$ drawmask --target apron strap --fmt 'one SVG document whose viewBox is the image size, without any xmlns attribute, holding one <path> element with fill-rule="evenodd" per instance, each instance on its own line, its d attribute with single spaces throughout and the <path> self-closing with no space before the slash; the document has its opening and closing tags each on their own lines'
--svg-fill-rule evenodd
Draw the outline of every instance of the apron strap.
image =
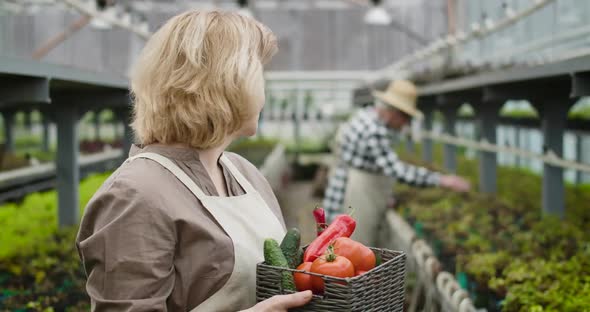
<svg viewBox="0 0 590 312">
<path fill-rule="evenodd" d="M 227 154 L 223 153 L 220 159 L 227 167 L 234 177 L 239 183 L 247 193 L 255 193 L 256 191 L 254 188 L 238 169 L 235 166 L 231 161 L 226 155 Z"/>
<path fill-rule="evenodd" d="M 204 200 L 207 196 L 191 178 L 175 164 L 172 161 L 165 157 L 156 153 L 145 152 L 147 153 L 141 153 L 127 159 L 127 162 L 131 161 L 138 158 L 144 158 L 152 160 L 160 164 L 169 171 L 175 176 L 200 200 Z"/>
</svg>

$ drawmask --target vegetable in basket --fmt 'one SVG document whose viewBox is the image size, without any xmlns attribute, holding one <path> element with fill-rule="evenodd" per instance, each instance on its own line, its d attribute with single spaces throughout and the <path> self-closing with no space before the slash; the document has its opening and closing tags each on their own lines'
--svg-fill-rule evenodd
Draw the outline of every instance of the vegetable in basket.
<svg viewBox="0 0 590 312">
<path fill-rule="evenodd" d="M 300 256 L 299 258 L 301 236 L 300 231 L 296 228 L 291 228 L 285 235 L 280 245 L 280 247 L 288 263 L 290 269 L 294 269 L 301 263 Z"/>
<path fill-rule="evenodd" d="M 288 262 L 283 253 L 278 243 L 272 238 L 269 238 L 264 241 L 264 254 L 265 262 L 269 265 L 286 268 L 289 268 Z M 282 271 L 282 288 L 285 290 L 296 290 L 295 286 L 293 276 L 289 271 Z"/>
<path fill-rule="evenodd" d="M 318 258 L 314 260 L 311 266 L 311 272 L 324 275 L 343 278 L 350 277 L 354 277 L 355 273 L 354 267 L 351 261 L 344 257 L 336 255 L 334 252 L 333 246 L 329 246 L 326 255 Z M 324 281 L 321 277 L 313 276 L 311 277 L 312 287 L 312 291 L 317 294 L 322 294 L 324 291 Z"/>
<path fill-rule="evenodd" d="M 296 287 L 298 291 L 312 290 L 312 280 L 311 282 L 312 275 L 303 273 L 294 273 L 294 278 Z M 304 262 L 296 268 L 299 270 L 310 272 L 311 270 L 312 262 Z"/>
<path fill-rule="evenodd" d="M 315 206 L 317 207 L 313 210 L 313 213 L 316 223 L 317 236 L 319 236 L 328 226 L 326 222 L 325 212 L 323 208 L 319 207 Z"/>
<path fill-rule="evenodd" d="M 361 243 L 353 240 L 347 237 L 339 237 L 334 242 L 334 251 L 337 255 L 342 256 L 350 260 L 354 266 L 356 275 L 360 275 L 359 271 L 360 272 L 366 272 L 372 270 L 376 265 L 376 259 L 375 254 L 372 250 Z"/>
<path fill-rule="evenodd" d="M 315 240 L 311 242 L 305 251 L 303 259 L 304 262 L 312 262 L 324 253 L 330 244 L 339 237 L 350 237 L 354 231 L 357 222 L 349 215 L 339 215 Z"/>
</svg>

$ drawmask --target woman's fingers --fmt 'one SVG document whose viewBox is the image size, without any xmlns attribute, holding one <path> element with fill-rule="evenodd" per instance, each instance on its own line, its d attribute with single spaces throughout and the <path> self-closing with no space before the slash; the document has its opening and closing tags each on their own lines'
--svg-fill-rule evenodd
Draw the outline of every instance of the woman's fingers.
<svg viewBox="0 0 590 312">
<path fill-rule="evenodd" d="M 274 301 L 276 307 L 281 311 L 291 308 L 299 307 L 304 305 L 310 301 L 312 297 L 312 292 L 308 290 L 307 291 L 299 292 L 294 294 L 284 295 L 279 295 L 275 296 L 270 299 Z"/>
<path fill-rule="evenodd" d="M 288 309 L 303 306 L 311 300 L 312 296 L 312 292 L 310 290 L 286 295 L 277 295 L 270 298 L 257 304 L 251 309 L 248 311 L 255 312 L 287 312 Z"/>
</svg>

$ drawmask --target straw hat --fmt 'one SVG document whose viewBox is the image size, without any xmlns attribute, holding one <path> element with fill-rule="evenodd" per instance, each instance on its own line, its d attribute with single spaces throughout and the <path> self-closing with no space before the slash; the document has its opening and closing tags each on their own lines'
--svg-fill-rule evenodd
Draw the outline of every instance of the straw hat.
<svg viewBox="0 0 590 312">
<path fill-rule="evenodd" d="M 404 112 L 413 117 L 422 118 L 422 113 L 416 108 L 417 92 L 417 88 L 412 82 L 405 80 L 394 80 L 389 85 L 385 92 L 373 90 L 372 95 L 378 99 Z"/>
</svg>

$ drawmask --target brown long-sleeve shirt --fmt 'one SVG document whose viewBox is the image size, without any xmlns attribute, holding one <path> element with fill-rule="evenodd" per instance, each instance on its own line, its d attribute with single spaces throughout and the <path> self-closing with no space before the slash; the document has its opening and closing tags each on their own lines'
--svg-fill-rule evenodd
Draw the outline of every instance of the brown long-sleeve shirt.
<svg viewBox="0 0 590 312">
<path fill-rule="evenodd" d="M 123 164 L 98 190 L 86 208 L 76 241 L 79 253 L 88 276 L 87 291 L 92 300 L 93 310 L 104 311 L 186 311 L 195 307 L 221 288 L 229 278 L 234 266 L 233 246 L 230 238 L 195 196 L 172 174 L 156 162 L 146 159 L 137 159 L 131 162 Z M 197 150 L 159 145 L 151 145 L 144 148 L 132 147 L 130 156 L 143 152 L 154 152 L 169 158 L 193 179 L 205 194 L 212 196 L 218 195 L 214 185 L 199 159 Z M 278 202 L 267 181 L 253 165 L 237 154 L 227 153 L 228 157 L 257 190 L 284 227 L 284 222 Z M 244 191 L 226 167 L 222 165 L 229 196 L 243 195 Z"/>
</svg>

